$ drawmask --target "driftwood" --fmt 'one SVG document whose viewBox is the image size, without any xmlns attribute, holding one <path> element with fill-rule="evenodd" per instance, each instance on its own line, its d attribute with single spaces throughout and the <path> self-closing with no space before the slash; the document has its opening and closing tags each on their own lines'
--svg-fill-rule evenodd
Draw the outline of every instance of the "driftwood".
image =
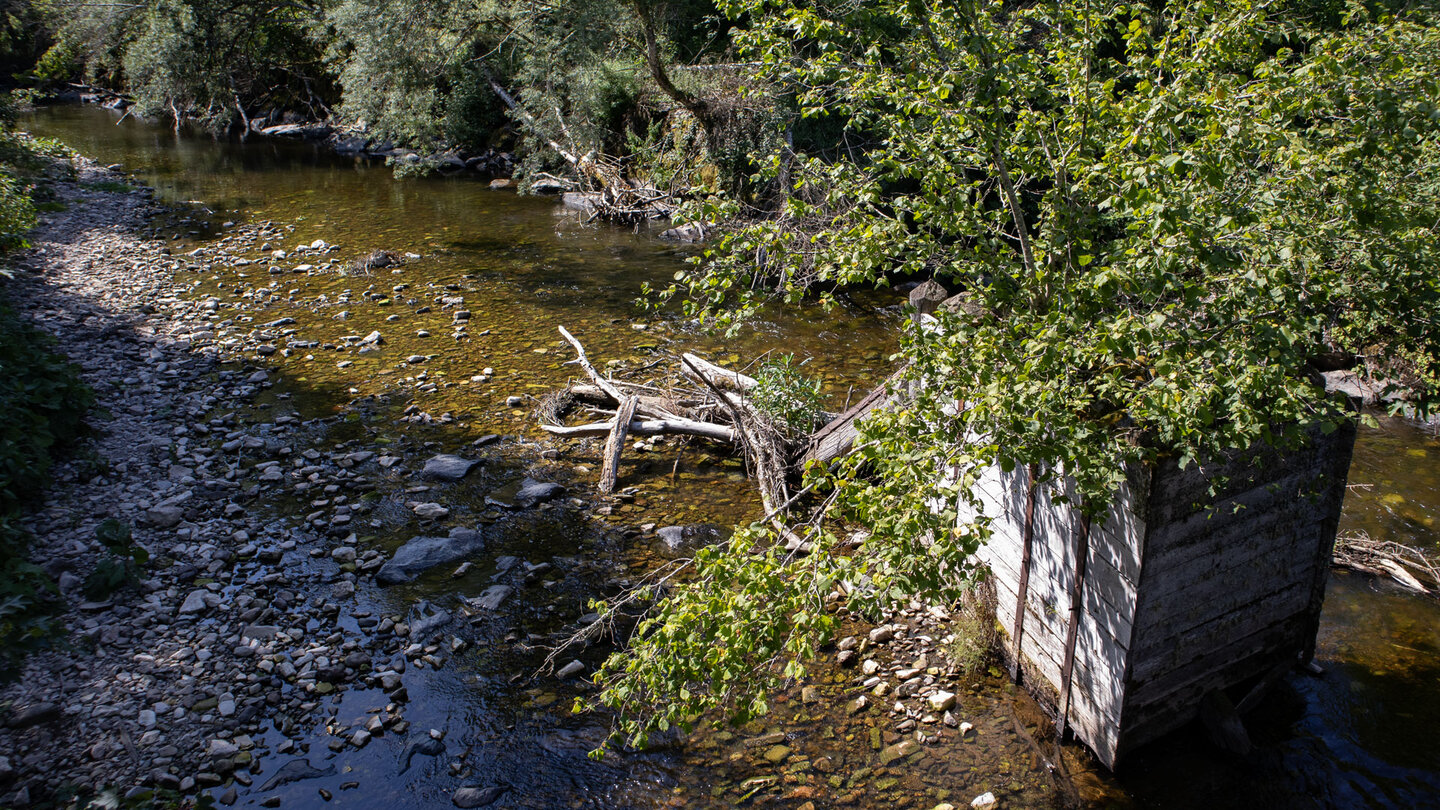
<svg viewBox="0 0 1440 810">
<path fill-rule="evenodd" d="M 618 404 L 622 402 L 625 396 L 609 381 L 598 373 L 589 361 L 582 344 L 562 326 L 558 328 L 561 334 L 574 348 L 577 353 L 576 361 L 601 390 Z"/>
<path fill-rule="evenodd" d="M 599 489 L 602 494 L 610 494 L 614 489 L 618 472 L 618 467 L 627 433 L 638 403 L 637 397 L 627 396 L 622 399 L 605 446 Z"/>
<path fill-rule="evenodd" d="M 650 436 L 659 435 L 681 435 L 698 437 L 724 443 L 734 443 L 738 436 L 734 429 L 723 425 L 676 418 L 672 419 L 647 419 L 631 421 L 627 429 L 630 434 Z M 542 424 L 541 429 L 558 436 L 572 438 L 609 436 L 612 430 L 612 421 L 573 426 Z"/>
<path fill-rule="evenodd" d="M 690 353 L 685 353 L 682 357 L 682 372 L 692 380 L 708 383 L 723 389 L 742 392 L 750 391 L 758 384 L 757 380 L 742 373 L 730 370 L 712 363 Z"/>
<path fill-rule="evenodd" d="M 543 400 L 540 427 L 553 435 L 570 438 L 606 438 L 598 487 L 604 495 L 614 491 L 620 476 L 620 464 L 627 435 L 680 435 L 722 443 L 741 452 L 766 512 L 759 522 L 771 524 L 788 551 L 808 552 L 813 545 L 787 526 L 783 519 L 810 490 L 792 491 L 792 486 L 810 463 L 830 464 L 853 450 L 858 421 L 875 410 L 894 407 L 910 398 L 899 382 L 903 372 L 897 372 L 840 415 L 827 415 L 827 424 L 809 436 L 796 437 L 755 406 L 749 395 L 760 383 L 754 378 L 686 352 L 679 358 L 677 374 L 664 386 L 638 384 L 605 377 L 593 366 L 581 342 L 562 326 L 559 331 L 576 352 L 574 363 L 582 369 L 589 382 L 577 382 Z M 563 424 L 569 410 L 581 402 L 593 413 L 609 417 L 602 421 L 571 425 Z M 827 508 L 821 504 L 815 511 L 815 521 Z"/>
<path fill-rule="evenodd" d="M 640 394 L 631 393 L 638 400 L 637 407 L 640 413 L 667 414 L 688 419 L 696 419 L 696 410 L 705 406 L 706 402 L 700 399 L 680 399 Z M 603 405 L 613 405 L 615 400 L 597 386 L 578 383 L 571 385 L 567 390 L 572 397 L 590 404 Z"/>
<path fill-rule="evenodd" d="M 1389 541 L 1376 541 L 1363 531 L 1338 537 L 1334 548 L 1333 562 L 1344 567 L 1392 580 L 1409 590 L 1440 597 L 1440 564 L 1420 549 Z"/>
<path fill-rule="evenodd" d="M 631 434 L 644 436 L 673 435 L 699 438 L 724 444 L 740 452 L 756 485 L 766 514 L 762 521 L 774 524 L 791 549 L 803 549 L 808 545 L 781 524 L 778 517 L 792 508 L 804 492 L 792 493 L 792 484 L 812 462 L 827 465 L 852 451 L 859 421 L 874 410 L 894 407 L 909 398 L 899 384 L 899 371 L 810 436 L 794 437 L 752 403 L 748 394 L 760 384 L 755 378 L 686 352 L 679 358 L 677 374 L 665 388 L 610 379 L 597 371 L 579 340 L 562 326 L 558 329 L 577 354 L 572 362 L 581 368 L 589 382 L 574 382 L 562 392 L 546 398 L 547 405 L 540 410 L 541 428 L 553 435 L 569 438 L 605 438 L 598 489 L 606 495 L 616 490 L 625 440 Z M 575 403 L 583 403 L 589 411 L 609 418 L 582 424 L 564 424 L 565 417 Z"/>
<path fill-rule="evenodd" d="M 490 76 L 489 83 L 492 90 L 526 127 L 566 161 L 575 172 L 593 217 L 615 222 L 636 225 L 647 220 L 671 218 L 678 206 L 675 193 L 626 178 L 625 164 L 620 159 L 607 156 L 593 150 L 583 153 L 576 147 L 559 110 L 554 111 L 559 138 L 545 126 L 494 78 Z"/>
<path fill-rule="evenodd" d="M 776 513 L 792 503 L 789 481 L 799 468 L 793 466 L 805 444 L 790 441 L 783 430 L 748 400 L 747 393 L 759 383 L 753 378 L 688 353 L 681 357 L 674 385 L 664 390 L 603 377 L 591 362 L 581 342 L 562 326 L 559 331 L 576 352 L 574 363 L 581 368 L 589 382 L 572 384 L 562 396 L 549 398 L 551 405 L 543 411 L 541 428 L 554 435 L 566 437 L 606 437 L 598 489 L 605 494 L 615 491 L 627 435 L 682 435 L 716 441 L 740 449 L 757 484 L 766 513 Z M 610 417 L 604 421 L 575 425 L 561 423 L 573 403 L 582 402 Z M 693 382 L 700 387 L 687 388 Z"/>
</svg>

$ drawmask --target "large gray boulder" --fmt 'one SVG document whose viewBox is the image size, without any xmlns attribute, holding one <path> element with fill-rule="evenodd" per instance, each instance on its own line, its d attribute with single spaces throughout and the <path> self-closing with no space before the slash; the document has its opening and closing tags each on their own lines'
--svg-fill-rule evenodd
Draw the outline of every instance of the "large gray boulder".
<svg viewBox="0 0 1440 810">
<path fill-rule="evenodd" d="M 457 481 L 462 479 L 477 467 L 483 464 L 483 460 L 475 459 L 466 459 L 456 455 L 448 454 L 440 454 L 429 459 L 423 468 L 422 475 L 425 479 L 441 481 Z"/>
<path fill-rule="evenodd" d="M 521 489 L 517 492 L 514 498 L 515 504 L 521 508 L 530 508 L 542 503 L 550 501 L 564 494 L 568 490 L 561 484 L 550 482 L 540 482 L 526 477 L 522 483 Z"/>
<path fill-rule="evenodd" d="M 430 568 L 458 561 L 479 552 L 484 546 L 483 537 L 478 531 L 462 528 L 454 528 L 447 537 L 416 537 L 401 546 L 390 559 L 376 572 L 376 582 L 381 585 L 393 585 L 411 581 Z"/>
</svg>

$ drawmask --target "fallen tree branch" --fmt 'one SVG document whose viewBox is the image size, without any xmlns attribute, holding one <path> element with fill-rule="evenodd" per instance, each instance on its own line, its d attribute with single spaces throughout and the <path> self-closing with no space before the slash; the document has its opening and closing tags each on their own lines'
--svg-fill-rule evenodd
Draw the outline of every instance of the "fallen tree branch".
<svg viewBox="0 0 1440 810">
<path fill-rule="evenodd" d="M 618 403 L 622 403 L 625 397 L 610 381 L 602 377 L 590 363 L 582 345 L 564 326 L 559 326 L 559 332 L 569 342 L 576 351 L 578 356 L 576 361 L 593 381 L 608 395 Z"/>
<path fill-rule="evenodd" d="M 737 431 L 727 426 L 677 418 L 677 419 L 638 420 L 630 422 L 627 431 L 637 435 L 687 435 L 710 439 L 721 442 L 734 443 L 737 439 Z M 541 425 L 541 429 L 552 434 L 565 437 L 589 437 L 608 436 L 613 428 L 612 421 L 577 426 Z"/>
<path fill-rule="evenodd" d="M 1332 559 L 1334 564 L 1373 575 L 1389 578 L 1410 591 L 1440 597 L 1440 564 L 1420 549 L 1389 541 L 1376 541 L 1363 531 L 1337 537 Z"/>
<path fill-rule="evenodd" d="M 743 392 L 751 390 L 759 384 L 757 380 L 742 373 L 730 370 L 709 362 L 691 353 L 684 353 L 682 357 L 682 370 L 686 376 L 708 385 L 713 388 L 726 388 Z"/>
</svg>

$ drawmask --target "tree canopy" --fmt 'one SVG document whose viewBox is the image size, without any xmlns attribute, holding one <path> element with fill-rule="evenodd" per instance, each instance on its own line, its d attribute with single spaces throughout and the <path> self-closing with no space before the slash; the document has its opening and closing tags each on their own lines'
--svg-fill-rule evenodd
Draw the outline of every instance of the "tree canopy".
<svg viewBox="0 0 1440 810">
<path fill-rule="evenodd" d="M 966 583 L 970 555 L 986 536 L 986 516 L 961 520 L 974 478 L 991 465 L 1029 465 L 1076 482 L 1074 507 L 1099 516 L 1131 465 L 1173 458 L 1188 466 L 1261 443 L 1287 446 L 1353 418 L 1345 398 L 1326 394 L 1317 372 L 1344 366 L 1404 385 L 1415 410 L 1429 412 L 1440 388 L 1440 37 L 1430 10 L 1406 4 L 1253 0 L 1153 3 L 1094 0 L 870 0 L 861 4 L 734 0 L 722 10 L 749 23 L 734 34 L 743 54 L 760 63 L 757 79 L 793 91 L 801 117 L 830 120 L 865 148 L 831 156 L 779 150 L 767 162 L 769 175 L 792 178 L 782 211 L 732 231 L 660 297 L 682 299 L 689 312 L 733 328 L 765 301 L 908 278 L 936 278 L 962 293 L 964 305 L 940 311 L 936 328 L 906 334 L 899 356 L 924 392 L 913 402 L 868 420 L 856 451 L 838 471 L 809 471 L 830 508 L 826 521 L 803 527 L 817 551 L 805 558 L 783 552 L 758 525 L 694 559 L 694 576 L 645 616 L 631 643 L 601 671 L 602 703 L 621 709 L 632 739 L 692 721 L 704 710 L 722 706 L 742 717 L 765 711 L 764 688 L 803 672 L 803 662 L 835 624 L 826 597 L 869 608 L 922 596 L 953 598 Z M 742 199 L 715 197 L 693 207 L 693 217 L 721 221 L 751 215 Z M 833 526 L 862 526 L 869 535 L 853 549 Z"/>
</svg>

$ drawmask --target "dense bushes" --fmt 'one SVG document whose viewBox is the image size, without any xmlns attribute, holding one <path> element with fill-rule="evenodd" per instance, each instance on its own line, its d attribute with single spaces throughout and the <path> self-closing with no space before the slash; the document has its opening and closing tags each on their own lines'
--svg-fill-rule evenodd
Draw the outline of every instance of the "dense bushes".
<svg viewBox="0 0 1440 810">
<path fill-rule="evenodd" d="M 749 114 L 739 114 L 737 75 L 721 70 L 686 71 L 678 68 L 727 60 L 730 23 L 718 14 L 712 0 L 561 0 L 542 6 L 480 0 L 303 0 L 280 8 L 250 0 L 147 0 L 126 4 L 97 4 L 73 0 L 34 0 L 28 5 L 48 10 L 49 27 L 36 35 L 51 46 L 31 64 L 30 77 L 43 81 L 82 80 L 134 95 L 141 113 L 202 121 L 216 132 L 243 126 L 258 116 L 272 121 L 289 113 L 357 126 L 378 139 L 426 150 L 490 148 L 504 140 L 527 155 L 531 172 L 560 162 L 549 143 L 558 142 L 578 156 L 594 151 L 629 157 L 627 147 L 675 110 L 687 109 L 726 158 L 698 160 L 723 167 L 730 176 L 746 175 L 755 168 L 734 156 L 748 154 L 755 135 Z M 495 88 L 504 89 L 521 108 L 512 111 Z"/>
<path fill-rule="evenodd" d="M 24 504 L 38 497 L 47 483 L 52 451 L 70 446 L 83 432 L 85 411 L 91 402 L 90 392 L 78 379 L 75 367 L 54 350 L 52 339 L 24 321 L 11 309 L 0 302 L 0 411 L 7 415 L 0 422 L 0 513 L 13 514 Z"/>
<path fill-rule="evenodd" d="M 0 412 L 6 416 L 0 423 L 0 680 L 10 676 L 27 653 L 50 638 L 55 628 L 49 615 L 50 599 L 57 594 L 52 580 L 26 559 L 28 536 L 17 522 L 22 509 L 42 496 L 54 453 L 73 444 L 85 431 L 84 415 L 92 400 L 90 390 L 79 380 L 76 368 L 54 351 L 53 340 L 22 320 L 13 310 L 0 302 Z"/>
</svg>

